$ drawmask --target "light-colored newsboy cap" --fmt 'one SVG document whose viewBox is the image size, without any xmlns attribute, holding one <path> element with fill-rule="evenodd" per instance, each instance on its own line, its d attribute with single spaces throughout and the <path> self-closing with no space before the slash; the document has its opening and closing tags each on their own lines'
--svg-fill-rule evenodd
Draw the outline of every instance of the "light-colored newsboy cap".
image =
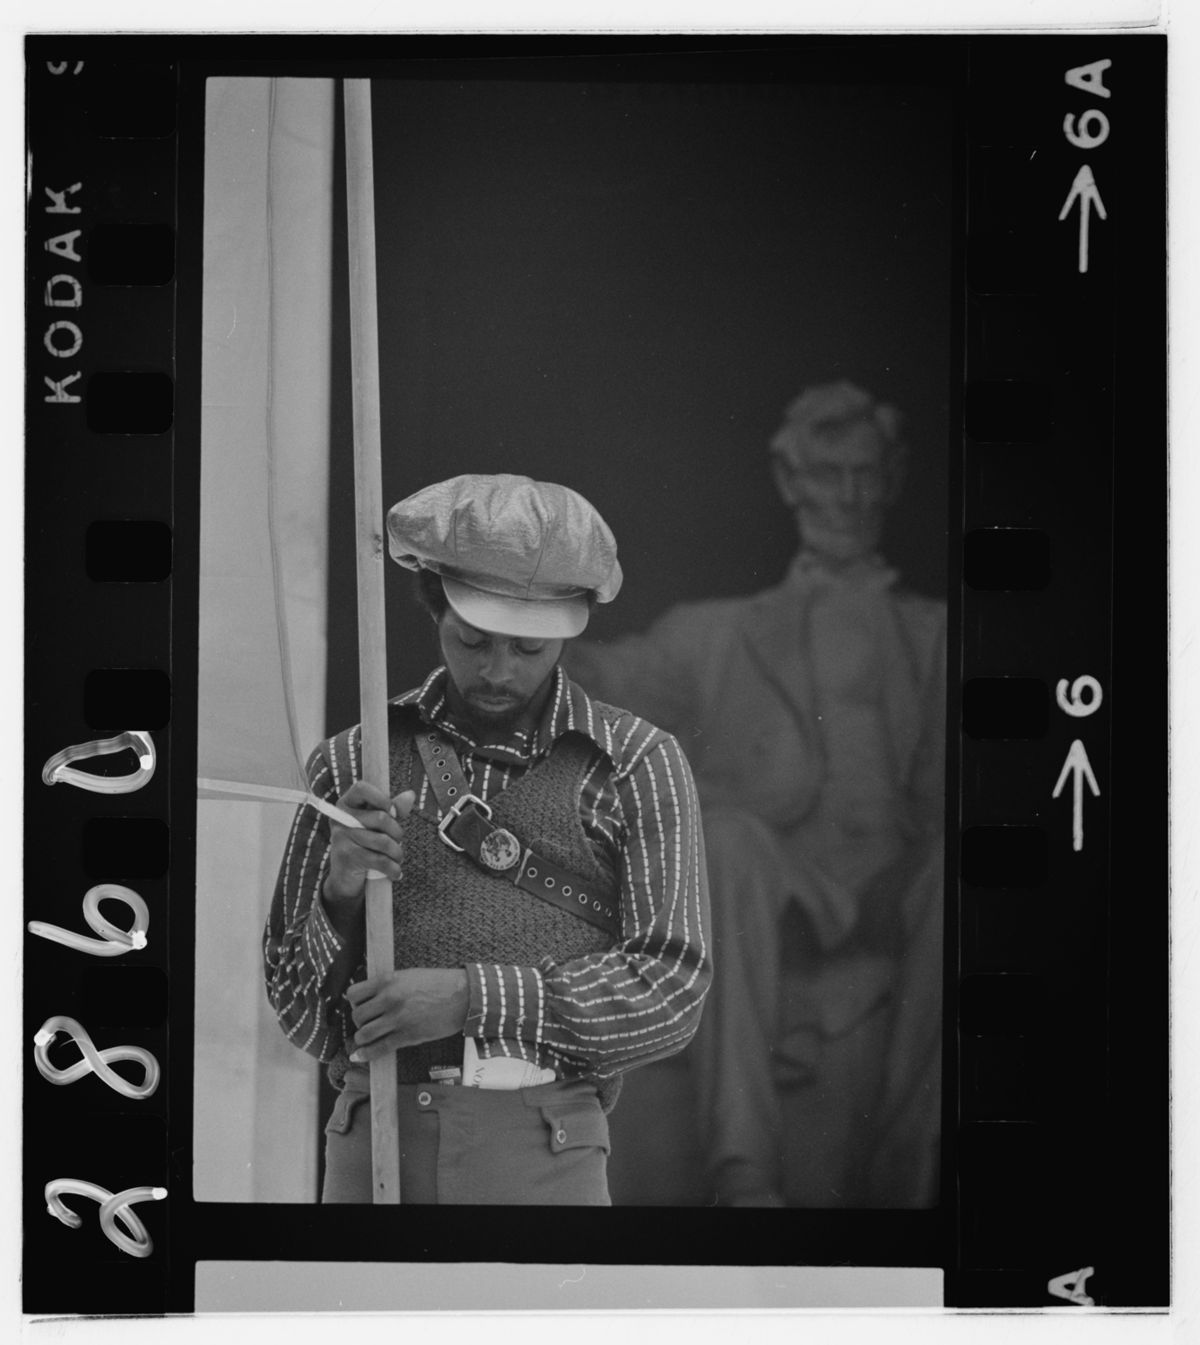
<svg viewBox="0 0 1200 1345">
<path fill-rule="evenodd" d="M 428 487 L 393 505 L 387 516 L 390 555 L 401 565 L 412 570 L 428 569 L 440 575 L 451 608 L 467 623 L 487 632 L 536 639 L 573 638 L 588 625 L 590 594 L 600 603 L 613 600 L 623 579 L 614 536 L 594 507 L 573 489 L 519 475 L 463 475 Z"/>
</svg>

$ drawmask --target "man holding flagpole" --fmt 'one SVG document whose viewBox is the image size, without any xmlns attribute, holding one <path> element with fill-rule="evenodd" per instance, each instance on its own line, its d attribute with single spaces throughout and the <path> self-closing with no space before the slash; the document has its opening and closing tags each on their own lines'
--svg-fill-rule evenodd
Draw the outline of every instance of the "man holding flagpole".
<svg viewBox="0 0 1200 1345">
<path fill-rule="evenodd" d="M 585 630 L 593 603 L 614 599 L 622 580 L 613 535 L 595 509 L 573 490 L 518 475 L 460 476 L 419 491 L 391 508 L 387 520 L 390 555 L 414 574 L 421 600 L 434 622 L 441 661 L 420 686 L 388 702 L 389 791 L 361 780 L 358 726 L 322 742 L 308 760 L 309 791 L 358 823 L 343 826 L 307 803 L 298 810 L 283 859 L 265 935 L 267 992 L 284 1031 L 295 1044 L 325 1062 L 339 1096 L 326 1130 L 325 1202 L 369 1202 L 372 1192 L 370 1066 L 382 1057 L 396 1060 L 400 1189 L 404 1203 L 505 1204 L 607 1204 L 608 1119 L 626 1070 L 682 1050 L 694 1033 L 711 976 L 704 850 L 692 773 L 675 739 L 635 715 L 591 699 L 559 666 L 565 643 Z M 391 880 L 395 969 L 367 976 L 363 900 L 369 876 Z"/>
</svg>

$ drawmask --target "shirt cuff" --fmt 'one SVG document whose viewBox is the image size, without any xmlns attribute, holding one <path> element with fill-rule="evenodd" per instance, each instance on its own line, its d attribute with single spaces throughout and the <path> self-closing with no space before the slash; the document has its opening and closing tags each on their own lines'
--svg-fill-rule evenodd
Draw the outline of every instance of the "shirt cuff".
<svg viewBox="0 0 1200 1345">
<path fill-rule="evenodd" d="M 318 895 L 313 901 L 302 933 L 301 942 L 304 955 L 315 971 L 317 984 L 323 983 L 339 953 L 343 951 L 345 944 L 334 928 L 324 906 L 322 898 Z"/>
<path fill-rule="evenodd" d="M 540 1043 L 544 1038 L 545 987 L 542 975 L 536 968 L 501 964 L 470 963 L 465 966 L 468 980 L 468 1008 L 463 1035 L 478 1038 L 516 1040 Z"/>
</svg>

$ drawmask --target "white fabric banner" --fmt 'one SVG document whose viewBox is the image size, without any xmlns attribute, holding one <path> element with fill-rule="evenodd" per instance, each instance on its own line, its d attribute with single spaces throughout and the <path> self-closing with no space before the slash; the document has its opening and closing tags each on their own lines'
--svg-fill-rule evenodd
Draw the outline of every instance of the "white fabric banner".
<svg viewBox="0 0 1200 1345">
<path fill-rule="evenodd" d="M 331 249 L 334 85 L 328 80 L 211 79 L 206 87 L 200 637 L 198 775 L 240 783 L 247 799 L 269 799 L 271 790 L 304 788 L 299 759 L 324 733 Z M 196 940 L 194 1196 L 202 1201 L 312 1201 L 316 1200 L 318 1065 L 284 1038 L 263 992 L 261 934 L 295 804 L 204 798 L 198 803 Z M 287 708 L 289 680 L 294 701 L 293 732 Z"/>
<path fill-rule="evenodd" d="M 200 777 L 302 789 L 301 759 L 323 733 L 329 428 L 330 296 L 334 84 L 330 80 L 209 79 L 207 92 L 202 397 L 201 560 L 198 771 Z"/>
</svg>

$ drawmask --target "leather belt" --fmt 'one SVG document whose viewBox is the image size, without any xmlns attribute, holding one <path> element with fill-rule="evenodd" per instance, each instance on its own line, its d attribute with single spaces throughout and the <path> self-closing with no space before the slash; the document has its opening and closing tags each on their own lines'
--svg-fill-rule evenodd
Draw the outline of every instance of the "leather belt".
<svg viewBox="0 0 1200 1345">
<path fill-rule="evenodd" d="M 492 807 L 470 791 L 457 756 L 450 743 L 441 734 L 423 728 L 417 735 L 417 748 L 440 809 L 439 835 L 450 848 L 465 854 L 485 871 L 513 882 L 515 886 L 608 932 L 615 940 L 620 934 L 620 909 L 611 899 L 595 894 L 591 883 L 541 855 L 523 842 L 511 829 L 492 822 Z"/>
</svg>

